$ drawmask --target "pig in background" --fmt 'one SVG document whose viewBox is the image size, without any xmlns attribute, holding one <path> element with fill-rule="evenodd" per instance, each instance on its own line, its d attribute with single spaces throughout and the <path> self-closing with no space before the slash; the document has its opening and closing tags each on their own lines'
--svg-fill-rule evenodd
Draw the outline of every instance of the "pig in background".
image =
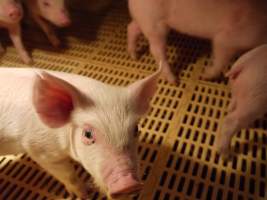
<svg viewBox="0 0 267 200">
<path fill-rule="evenodd" d="M 168 80 L 173 83 L 177 80 L 173 74 L 168 63 L 166 53 L 166 38 L 171 28 L 185 34 L 211 40 L 213 48 L 213 66 L 206 68 L 203 77 L 204 79 L 208 80 L 217 78 L 223 72 L 233 57 L 237 54 L 267 42 L 267 1 L 263 0 L 220 0 L 218 1 L 210 0 L 128 0 L 129 8 L 132 17 L 132 21 L 128 26 L 128 51 L 132 58 L 137 58 L 136 49 L 136 45 L 139 35 L 143 33 L 149 42 L 151 52 L 157 62 L 163 60 L 163 72 Z"/>
<path fill-rule="evenodd" d="M 67 9 L 65 4 L 65 0 L 23 0 L 29 13 L 31 17 L 40 27 L 46 35 L 51 44 L 55 47 L 59 47 L 60 45 L 60 40 L 57 36 L 52 25 L 59 27 L 66 27 L 70 25 L 71 23 L 71 18 L 70 20 L 68 9 Z"/>
<path fill-rule="evenodd" d="M 267 44 L 264 44 L 246 53 L 239 58 L 232 67 L 230 71 L 226 74 L 230 81 L 232 96 L 228 109 L 228 113 L 224 120 L 220 131 L 218 136 L 216 136 L 216 145 L 219 151 L 224 154 L 227 154 L 230 148 L 231 140 L 234 135 L 244 128 L 248 128 L 257 118 L 262 117 L 267 113 L 267 48 Z"/>
<path fill-rule="evenodd" d="M 4 28 L 8 30 L 9 34 L 10 37 L 20 57 L 24 63 L 29 64 L 33 61 L 30 57 L 23 44 L 21 34 L 21 27 L 20 23 L 23 17 L 23 10 L 20 2 L 15 0 L 0 0 L 0 28 Z M 0 54 L 3 54 L 5 51 L 0 40 Z"/>
<path fill-rule="evenodd" d="M 0 69 L 0 80 L 5 87 L 0 87 L 0 155 L 26 153 L 42 167 L 64 184 L 68 190 L 82 197 L 86 197 L 86 191 L 90 188 L 78 178 L 70 161 L 74 160 L 81 164 L 87 172 L 91 174 L 96 184 L 100 189 L 114 198 L 137 192 L 143 187 L 138 177 L 138 164 L 136 146 L 136 140 L 134 136 L 139 119 L 149 109 L 149 102 L 156 90 L 157 80 L 161 72 L 159 71 L 126 87 L 120 87 L 110 86 L 95 80 L 82 76 L 66 73 L 24 68 L 4 68 Z"/>
</svg>

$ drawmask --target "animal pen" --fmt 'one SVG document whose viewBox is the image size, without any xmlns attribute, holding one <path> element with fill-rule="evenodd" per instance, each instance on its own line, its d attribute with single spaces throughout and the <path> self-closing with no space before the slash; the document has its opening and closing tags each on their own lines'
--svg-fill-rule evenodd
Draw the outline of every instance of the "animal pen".
<svg viewBox="0 0 267 200">
<path fill-rule="evenodd" d="M 139 122 L 139 137 L 138 152 L 141 167 L 140 174 L 144 187 L 140 194 L 126 198 L 137 200 L 260 200 L 267 199 L 266 185 L 267 181 L 267 146 L 266 119 L 257 120 L 253 129 L 243 130 L 233 138 L 231 149 L 231 159 L 227 161 L 223 160 L 214 147 L 215 136 L 221 125 L 222 120 L 226 113 L 230 98 L 230 91 L 226 80 L 211 82 L 200 80 L 199 76 L 205 66 L 209 64 L 211 59 L 209 43 L 173 32 L 168 36 L 168 47 L 167 52 L 169 61 L 180 80 L 177 85 L 172 85 L 160 78 L 157 93 L 151 101 L 151 108 L 148 114 Z M 127 25 L 130 20 L 127 8 L 127 1 L 115 1 L 106 13 L 88 14 L 73 11 L 73 25 L 69 28 L 59 31 L 60 37 L 66 45 L 61 49 L 56 50 L 50 45 L 45 36 L 35 25 L 23 24 L 23 35 L 26 47 L 31 50 L 34 61 L 34 67 L 78 74 L 90 77 L 112 85 L 125 86 L 154 72 L 158 67 L 148 49 L 148 42 L 143 37 L 139 42 L 138 48 L 141 53 L 140 60 L 132 60 L 126 52 L 127 40 Z M 0 156 L 0 200 L 9 200 L 79 199 L 67 192 L 62 184 L 43 170 L 26 155 Z M 1 31 L 1 37 L 7 45 L 7 51 L 0 59 L 1 66 L 14 67 L 29 67 L 21 62 L 5 31 Z M 79 165 L 74 164 L 77 170 L 77 176 L 84 180 L 91 178 Z M 94 190 L 90 198 L 94 200 L 103 200 L 108 198 Z"/>
</svg>

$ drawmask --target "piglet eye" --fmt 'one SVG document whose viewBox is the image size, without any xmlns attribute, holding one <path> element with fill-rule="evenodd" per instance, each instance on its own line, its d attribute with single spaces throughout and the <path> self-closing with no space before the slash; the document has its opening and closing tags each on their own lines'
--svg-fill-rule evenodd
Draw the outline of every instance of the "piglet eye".
<svg viewBox="0 0 267 200">
<path fill-rule="evenodd" d="M 88 130 L 84 132 L 84 136 L 89 139 L 92 139 L 93 137 L 92 131 L 90 130 Z"/>
<path fill-rule="evenodd" d="M 84 144 L 88 145 L 93 144 L 95 143 L 95 139 L 93 130 L 87 129 L 89 130 L 84 130 L 82 136 L 82 140 Z"/>
</svg>

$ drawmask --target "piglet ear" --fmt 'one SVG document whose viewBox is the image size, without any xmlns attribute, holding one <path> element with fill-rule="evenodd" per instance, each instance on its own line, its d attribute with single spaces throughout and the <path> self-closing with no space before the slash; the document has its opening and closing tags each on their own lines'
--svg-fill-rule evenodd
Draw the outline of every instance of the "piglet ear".
<svg viewBox="0 0 267 200">
<path fill-rule="evenodd" d="M 69 122 L 72 112 L 77 105 L 82 102 L 82 96 L 78 90 L 73 86 L 67 82 L 48 73 L 43 71 L 38 73 L 35 80 L 33 88 L 33 104 L 36 111 L 43 123 L 52 128 L 58 128 L 64 125 Z"/>
<path fill-rule="evenodd" d="M 149 107 L 149 103 L 151 99 L 155 93 L 157 88 L 157 82 L 162 70 L 161 63 L 160 64 L 159 70 L 147 77 L 132 84 L 128 86 L 128 91 L 135 110 L 139 115 L 143 115 L 144 114 L 148 111 Z"/>
</svg>

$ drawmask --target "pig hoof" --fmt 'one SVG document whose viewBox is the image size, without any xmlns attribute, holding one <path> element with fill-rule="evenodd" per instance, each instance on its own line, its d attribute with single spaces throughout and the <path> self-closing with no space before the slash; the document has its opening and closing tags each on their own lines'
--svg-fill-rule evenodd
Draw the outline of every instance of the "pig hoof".
<svg viewBox="0 0 267 200">
<path fill-rule="evenodd" d="M 26 54 L 21 56 L 23 57 L 21 58 L 23 62 L 24 63 L 29 65 L 34 63 L 33 62 L 32 58 L 29 57 L 27 53 Z"/>
<path fill-rule="evenodd" d="M 217 150 L 222 157 L 225 158 L 229 157 L 230 149 L 230 147 L 228 146 L 218 145 Z"/>
<path fill-rule="evenodd" d="M 24 59 L 23 62 L 28 65 L 32 65 L 33 64 L 33 60 L 30 58 L 28 59 Z"/>
<path fill-rule="evenodd" d="M 168 82 L 170 82 L 172 84 L 176 85 L 178 83 L 178 79 L 170 72 L 163 72 L 163 74 L 164 78 L 168 80 Z"/>
<path fill-rule="evenodd" d="M 221 138 L 219 135 L 215 140 L 215 146 L 218 152 L 222 157 L 226 157 L 228 156 L 230 151 L 230 147 L 229 142 L 225 141 L 222 139 Z"/>
<path fill-rule="evenodd" d="M 178 84 L 178 80 L 174 77 L 167 77 L 167 79 L 171 84 L 176 85 Z"/>
</svg>

